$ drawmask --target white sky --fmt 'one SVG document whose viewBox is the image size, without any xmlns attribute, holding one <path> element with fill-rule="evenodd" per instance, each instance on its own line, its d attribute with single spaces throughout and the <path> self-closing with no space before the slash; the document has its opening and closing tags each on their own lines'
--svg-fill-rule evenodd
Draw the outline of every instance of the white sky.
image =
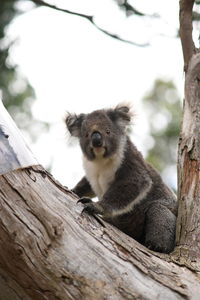
<svg viewBox="0 0 200 300">
<path fill-rule="evenodd" d="M 17 43 L 12 52 L 12 60 L 19 65 L 21 71 L 29 80 L 35 90 L 37 99 L 33 109 L 35 117 L 52 123 L 51 131 L 46 135 L 38 132 L 39 139 L 37 143 L 31 146 L 40 163 L 46 166 L 53 161 L 53 175 L 65 185 L 71 187 L 79 180 L 83 173 L 79 146 L 71 147 L 67 141 L 66 131 L 62 121 L 65 111 L 76 112 L 89 112 L 95 109 L 114 106 L 119 102 L 128 101 L 132 103 L 137 115 L 134 127 L 134 142 L 144 154 L 147 142 L 148 122 L 145 117 L 141 101 L 142 97 L 148 92 L 156 78 L 173 79 L 182 94 L 184 77 L 181 47 L 178 39 L 172 38 L 175 34 L 178 27 L 178 1 L 141 0 L 131 2 L 139 9 L 149 13 L 158 13 L 162 16 L 162 20 L 149 18 L 125 18 L 122 12 L 117 9 L 114 2 L 110 0 L 63 0 L 51 1 L 67 9 L 95 15 L 95 21 L 102 27 L 127 39 L 140 43 L 150 41 L 151 46 L 143 48 L 133 46 L 113 39 L 100 32 L 86 20 L 75 16 L 42 7 L 28 12 L 17 18 L 9 28 L 8 35 L 17 39 Z"/>
</svg>

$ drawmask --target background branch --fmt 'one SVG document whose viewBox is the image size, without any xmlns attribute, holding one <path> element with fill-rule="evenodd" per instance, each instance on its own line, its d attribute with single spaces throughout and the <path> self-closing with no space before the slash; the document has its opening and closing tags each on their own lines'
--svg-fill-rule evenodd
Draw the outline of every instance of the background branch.
<svg viewBox="0 0 200 300">
<path fill-rule="evenodd" d="M 128 1 L 129 0 L 123 0 L 125 1 L 119 0 L 115 0 L 113 1 L 117 2 L 118 6 L 125 11 L 127 17 L 131 16 L 132 15 L 136 15 L 142 17 L 151 17 L 156 18 L 161 17 L 157 14 L 147 14 L 140 11 L 131 5 Z"/>
<path fill-rule="evenodd" d="M 74 12 L 66 9 L 60 8 L 54 5 L 48 3 L 42 0 L 32 0 L 35 4 L 48 7 L 53 9 L 67 13 L 73 15 L 81 17 L 86 19 L 91 23 L 99 30 L 105 34 L 113 38 L 123 42 L 128 43 L 135 46 L 141 47 L 145 47 L 149 45 L 149 43 L 140 44 L 129 40 L 124 39 L 117 35 L 109 32 L 108 31 L 103 29 L 96 24 L 94 20 L 94 16 L 90 15 L 86 15 L 81 13 Z"/>
<path fill-rule="evenodd" d="M 130 4 L 129 4 L 127 0 L 121 1 L 117 0 L 118 5 L 126 11 L 126 15 L 129 16 L 132 14 L 134 14 L 140 16 L 145 16 L 147 15 L 143 13 L 136 9 Z"/>
</svg>

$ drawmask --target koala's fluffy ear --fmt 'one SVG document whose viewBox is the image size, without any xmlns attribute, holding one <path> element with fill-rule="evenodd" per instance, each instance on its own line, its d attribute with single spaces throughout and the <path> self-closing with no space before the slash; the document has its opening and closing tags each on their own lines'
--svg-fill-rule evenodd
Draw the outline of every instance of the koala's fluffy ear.
<svg viewBox="0 0 200 300">
<path fill-rule="evenodd" d="M 65 118 L 65 122 L 68 129 L 71 135 L 75 137 L 79 137 L 80 135 L 82 122 L 83 122 L 85 115 L 83 114 L 78 115 L 74 114 L 67 113 L 66 117 Z"/>
<path fill-rule="evenodd" d="M 126 105 L 120 104 L 114 109 L 108 111 L 108 114 L 112 121 L 117 123 L 120 127 L 126 127 L 130 122 L 133 115 L 131 111 L 131 107 L 130 105 Z"/>
</svg>

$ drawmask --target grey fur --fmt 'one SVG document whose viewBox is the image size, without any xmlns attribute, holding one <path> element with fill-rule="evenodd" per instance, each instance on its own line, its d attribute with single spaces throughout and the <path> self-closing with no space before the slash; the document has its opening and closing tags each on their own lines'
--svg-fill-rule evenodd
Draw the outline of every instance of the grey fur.
<svg viewBox="0 0 200 300">
<path fill-rule="evenodd" d="M 177 207 L 177 202 L 174 193 L 165 185 L 157 171 L 149 164 L 144 160 L 141 154 L 130 140 L 126 132 L 126 126 L 131 122 L 131 114 L 128 106 L 118 106 L 114 109 L 102 110 L 95 111 L 89 114 L 82 114 L 78 116 L 69 114 L 66 118 L 66 125 L 71 134 L 79 138 L 80 144 L 86 163 L 86 176 L 77 184 L 73 190 L 80 197 L 84 197 L 98 195 L 99 200 L 97 203 L 81 200 L 84 206 L 84 210 L 92 214 L 99 214 L 109 222 L 117 227 L 121 230 L 146 246 L 153 250 L 161 252 L 168 253 L 172 251 L 175 245 L 175 234 Z M 93 146 L 92 135 L 95 132 L 100 133 L 102 146 L 98 148 Z M 90 167 L 99 172 L 96 180 L 91 174 Z M 106 175 L 107 181 L 103 179 Z"/>
</svg>

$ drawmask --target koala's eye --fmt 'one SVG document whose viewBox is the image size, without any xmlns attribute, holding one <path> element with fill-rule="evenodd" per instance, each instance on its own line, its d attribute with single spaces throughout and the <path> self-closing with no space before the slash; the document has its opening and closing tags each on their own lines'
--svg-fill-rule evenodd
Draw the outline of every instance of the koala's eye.
<svg viewBox="0 0 200 300">
<path fill-rule="evenodd" d="M 109 135 L 110 134 L 110 130 L 106 130 L 106 134 Z"/>
<path fill-rule="evenodd" d="M 89 135 L 87 132 L 85 135 L 86 139 Z"/>
</svg>

